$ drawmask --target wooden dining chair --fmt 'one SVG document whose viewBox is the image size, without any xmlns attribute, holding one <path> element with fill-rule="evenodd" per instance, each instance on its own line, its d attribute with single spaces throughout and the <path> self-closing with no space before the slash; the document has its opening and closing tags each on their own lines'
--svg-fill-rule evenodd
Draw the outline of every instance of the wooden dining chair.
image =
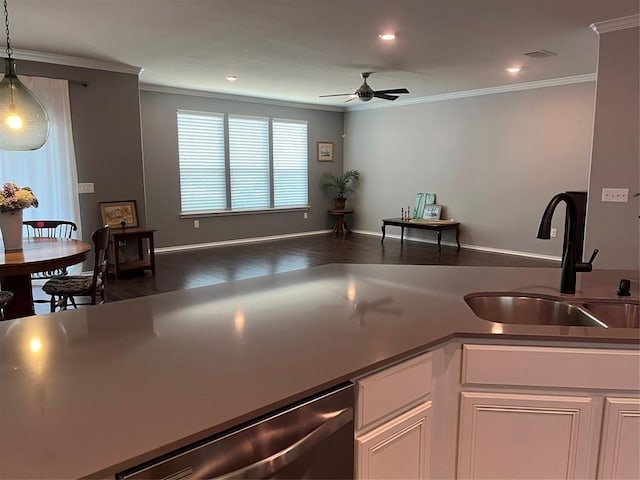
<svg viewBox="0 0 640 480">
<path fill-rule="evenodd" d="M 32 238 L 46 237 L 53 238 L 72 238 L 73 233 L 77 231 L 77 227 L 74 222 L 62 220 L 31 220 L 29 221 L 23 221 L 23 225 L 27 227 L 26 229 L 27 237 Z"/>
<path fill-rule="evenodd" d="M 74 222 L 62 220 L 31 220 L 22 222 L 25 228 L 27 238 L 71 238 L 73 234 L 77 231 L 77 227 Z M 55 269 L 31 273 L 31 280 L 47 280 L 57 276 L 64 276 L 68 275 L 67 267 L 62 267 Z M 33 303 L 49 303 L 49 299 L 34 299 Z"/>
<path fill-rule="evenodd" d="M 92 275 L 71 275 L 54 277 L 47 281 L 41 289 L 50 296 L 51 313 L 58 309 L 67 310 L 69 302 L 75 309 L 79 305 L 94 305 L 105 302 L 105 284 L 107 276 L 109 232 L 109 227 L 105 226 L 93 232 L 92 239 L 94 246 L 94 266 Z M 90 297 L 90 301 L 85 303 L 78 303 L 74 297 Z"/>
<path fill-rule="evenodd" d="M 13 297 L 14 296 L 13 292 L 7 291 L 0 291 L 0 320 L 4 320 L 4 309 L 7 304 Z"/>
<path fill-rule="evenodd" d="M 32 220 L 30 221 L 23 221 L 23 224 L 26 228 L 26 234 L 27 238 L 41 238 L 45 237 L 52 238 L 65 238 L 70 239 L 77 230 L 77 226 L 74 222 L 61 220 Z M 68 274 L 66 266 L 57 269 L 33 273 L 31 276 L 32 279 L 48 279 L 57 276 Z"/>
</svg>

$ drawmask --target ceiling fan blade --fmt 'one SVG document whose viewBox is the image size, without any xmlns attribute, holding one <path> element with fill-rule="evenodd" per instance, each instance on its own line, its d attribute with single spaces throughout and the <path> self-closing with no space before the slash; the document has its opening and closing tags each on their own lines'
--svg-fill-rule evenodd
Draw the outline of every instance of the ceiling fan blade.
<svg viewBox="0 0 640 480">
<path fill-rule="evenodd" d="M 323 95 L 318 96 L 320 97 L 331 97 L 338 96 L 353 95 L 353 93 L 345 93 L 343 94 L 337 94 Z"/>
<path fill-rule="evenodd" d="M 377 91 L 377 93 L 390 94 L 406 94 L 411 93 L 405 88 L 400 88 L 398 89 L 391 89 L 381 90 Z"/>
<path fill-rule="evenodd" d="M 391 95 L 390 95 L 380 92 L 374 92 L 374 97 L 393 101 L 400 97 L 397 96 Z"/>
<path fill-rule="evenodd" d="M 344 103 L 346 103 L 356 99 L 357 97 L 358 99 L 357 95 L 355 95 L 345 101 Z"/>
</svg>

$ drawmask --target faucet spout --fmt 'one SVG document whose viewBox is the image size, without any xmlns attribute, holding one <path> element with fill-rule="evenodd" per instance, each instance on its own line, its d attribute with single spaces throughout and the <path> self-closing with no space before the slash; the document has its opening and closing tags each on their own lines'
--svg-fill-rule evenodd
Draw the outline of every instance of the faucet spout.
<svg viewBox="0 0 640 480">
<path fill-rule="evenodd" d="M 551 224 L 552 218 L 555 211 L 560 202 L 564 201 L 566 205 L 566 227 L 564 232 L 565 238 L 564 242 L 565 246 L 562 257 L 562 263 L 561 284 L 560 289 L 561 293 L 574 294 L 576 281 L 576 264 L 574 258 L 576 235 L 577 209 L 574 200 L 566 193 L 557 193 L 550 201 L 545 209 L 538 229 L 537 238 L 546 239 L 550 239 Z"/>
</svg>

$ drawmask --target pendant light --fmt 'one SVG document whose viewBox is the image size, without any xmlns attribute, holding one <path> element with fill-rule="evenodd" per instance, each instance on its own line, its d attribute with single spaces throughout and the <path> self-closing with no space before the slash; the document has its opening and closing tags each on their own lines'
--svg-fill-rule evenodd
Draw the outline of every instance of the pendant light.
<svg viewBox="0 0 640 480">
<path fill-rule="evenodd" d="M 49 136 L 49 124 L 47 112 L 44 107 L 34 94 L 26 88 L 18 78 L 15 72 L 15 62 L 12 58 L 12 50 L 9 35 L 9 28 L 7 0 L 4 0 L 5 25 L 6 29 L 6 57 L 4 61 L 5 76 L 0 82 L 0 150 L 21 151 L 36 150 L 43 146 Z"/>
</svg>

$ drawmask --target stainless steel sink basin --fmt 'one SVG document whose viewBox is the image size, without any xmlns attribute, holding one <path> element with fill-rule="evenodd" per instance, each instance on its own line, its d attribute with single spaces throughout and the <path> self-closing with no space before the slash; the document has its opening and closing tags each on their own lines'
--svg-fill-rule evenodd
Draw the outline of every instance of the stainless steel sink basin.
<svg viewBox="0 0 640 480">
<path fill-rule="evenodd" d="M 612 328 L 640 328 L 640 302 L 634 301 L 618 302 L 590 301 L 583 304 L 584 308 L 590 312 L 600 320 Z"/>
<path fill-rule="evenodd" d="M 536 296 L 530 296 L 518 294 L 492 293 L 478 293 L 465 296 L 465 301 L 477 316 L 487 321 L 510 324 L 524 324 L 547 325 L 574 326 L 605 327 L 606 325 L 584 308 L 557 300 Z"/>
</svg>

